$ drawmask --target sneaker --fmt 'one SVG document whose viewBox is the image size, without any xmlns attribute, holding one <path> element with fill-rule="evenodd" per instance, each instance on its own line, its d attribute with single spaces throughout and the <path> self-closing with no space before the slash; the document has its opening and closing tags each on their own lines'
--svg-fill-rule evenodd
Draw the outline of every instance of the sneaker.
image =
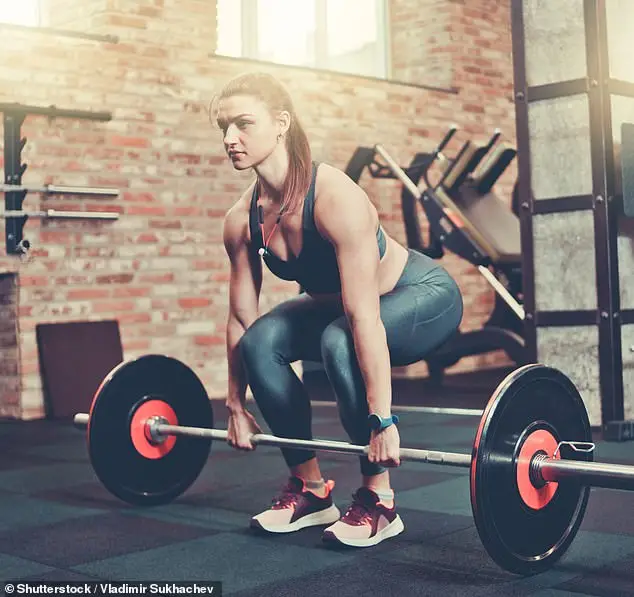
<svg viewBox="0 0 634 597">
<path fill-rule="evenodd" d="M 273 500 L 273 504 L 271 508 L 253 517 L 250 524 L 251 528 L 267 531 L 273 533 L 287 533 L 296 531 L 307 527 L 331 524 L 340 518 L 340 510 L 333 504 L 332 495 L 333 481 L 326 481 L 327 493 L 325 497 L 319 497 L 305 487 L 304 481 L 297 477 L 291 477 L 280 495 Z"/>
<path fill-rule="evenodd" d="M 404 531 L 404 525 L 401 518 L 396 512 L 395 505 L 390 508 L 381 503 L 375 492 L 363 486 L 353 496 L 353 502 L 341 519 L 326 529 L 323 534 L 323 541 L 332 542 L 354 547 L 369 547 L 377 544 L 384 540 L 395 536 Z"/>
</svg>

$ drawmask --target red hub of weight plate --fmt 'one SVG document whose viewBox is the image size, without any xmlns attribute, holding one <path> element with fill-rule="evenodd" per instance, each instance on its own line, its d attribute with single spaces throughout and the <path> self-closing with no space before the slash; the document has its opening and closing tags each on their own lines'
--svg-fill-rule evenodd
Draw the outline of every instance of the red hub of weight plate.
<svg viewBox="0 0 634 597">
<path fill-rule="evenodd" d="M 519 453 L 516 464 L 516 477 L 519 494 L 526 505 L 534 510 L 539 510 L 547 505 L 553 498 L 557 490 L 558 482 L 545 482 L 541 487 L 537 487 L 530 478 L 530 466 L 535 456 L 541 453 L 551 458 L 560 459 L 560 454 L 554 455 L 557 449 L 558 443 L 553 435 L 547 429 L 537 429 L 529 434 L 524 440 Z"/>
<path fill-rule="evenodd" d="M 150 399 L 140 405 L 133 415 L 130 426 L 130 433 L 132 442 L 137 451 L 146 458 L 151 459 L 155 459 L 162 458 L 172 450 L 176 441 L 176 436 L 171 435 L 166 437 L 158 443 L 154 441 L 149 432 L 148 420 L 152 417 L 159 417 L 165 420 L 166 423 L 172 425 L 178 425 L 176 414 L 170 405 L 159 399 Z"/>
</svg>

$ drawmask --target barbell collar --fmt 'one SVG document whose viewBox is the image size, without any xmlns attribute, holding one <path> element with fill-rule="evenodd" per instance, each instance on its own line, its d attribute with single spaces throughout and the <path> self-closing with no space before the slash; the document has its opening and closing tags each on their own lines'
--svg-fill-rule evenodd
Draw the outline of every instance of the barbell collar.
<svg viewBox="0 0 634 597">
<path fill-rule="evenodd" d="M 545 458 L 535 462 L 535 468 L 537 475 L 547 482 L 558 482 L 565 479 L 569 479 L 581 485 L 613 489 L 634 490 L 634 466 L 595 462 L 590 462 Z"/>
</svg>

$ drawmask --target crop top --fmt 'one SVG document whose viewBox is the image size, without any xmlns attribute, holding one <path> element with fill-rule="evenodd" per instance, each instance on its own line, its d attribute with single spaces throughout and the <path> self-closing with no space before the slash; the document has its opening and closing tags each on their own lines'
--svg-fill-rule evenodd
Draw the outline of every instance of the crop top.
<svg viewBox="0 0 634 597">
<path fill-rule="evenodd" d="M 304 201 L 302 225 L 302 248 L 299 255 L 286 261 L 279 258 L 269 249 L 265 248 L 258 217 L 258 184 L 254 186 L 249 216 L 249 222 L 252 250 L 257 252 L 263 249 L 262 257 L 269 270 L 280 279 L 298 282 L 303 290 L 311 294 L 332 294 L 340 292 L 341 288 L 340 276 L 335 249 L 329 241 L 323 238 L 317 229 L 314 220 L 315 183 L 318 164 L 313 161 L 312 181 Z M 376 233 L 380 256 L 384 255 L 386 248 L 386 238 L 380 224 Z"/>
</svg>

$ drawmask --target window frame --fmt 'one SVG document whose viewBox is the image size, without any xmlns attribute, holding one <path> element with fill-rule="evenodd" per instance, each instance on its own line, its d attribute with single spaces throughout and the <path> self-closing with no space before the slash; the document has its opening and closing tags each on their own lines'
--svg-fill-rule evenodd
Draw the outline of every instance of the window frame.
<svg viewBox="0 0 634 597">
<path fill-rule="evenodd" d="M 258 0 L 239 0 L 241 4 L 240 11 L 241 49 L 239 58 L 264 62 L 284 66 L 319 70 L 348 75 L 385 80 L 389 80 L 391 76 L 389 9 L 389 0 L 373 0 L 378 25 L 376 33 L 377 37 L 375 44 L 380 49 L 381 61 L 375 73 L 371 75 L 352 71 L 334 70 L 328 66 L 327 6 L 327 0 L 313 0 L 315 8 L 315 63 L 311 65 L 295 65 L 282 62 L 266 60 L 259 56 L 258 45 Z M 217 56 L 227 56 L 221 53 L 216 50 Z"/>
</svg>

